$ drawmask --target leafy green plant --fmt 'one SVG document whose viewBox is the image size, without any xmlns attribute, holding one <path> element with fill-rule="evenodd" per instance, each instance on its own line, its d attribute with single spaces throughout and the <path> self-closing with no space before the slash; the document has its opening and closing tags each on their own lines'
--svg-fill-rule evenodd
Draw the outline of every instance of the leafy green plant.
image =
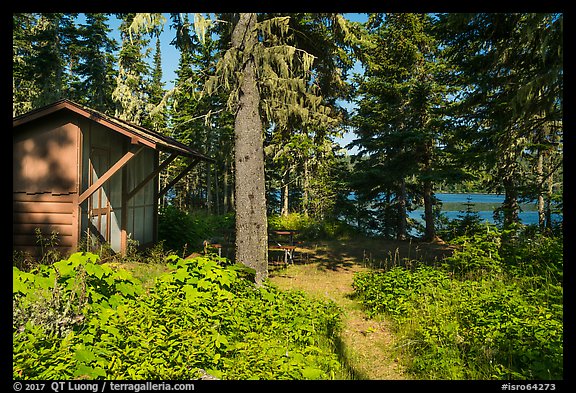
<svg viewBox="0 0 576 393">
<path fill-rule="evenodd" d="M 467 276 L 470 277 L 501 272 L 503 268 L 503 261 L 500 255 L 501 243 L 501 233 L 494 225 L 486 225 L 483 231 L 467 235 L 460 236 L 452 240 L 451 244 L 457 247 L 457 251 L 443 260 L 443 267 L 461 277 Z"/>
<path fill-rule="evenodd" d="M 187 255 L 194 251 L 199 252 L 203 249 L 203 241 L 211 239 L 234 241 L 231 237 L 234 231 L 234 214 L 219 215 L 215 215 L 198 212 L 190 213 L 182 211 L 173 206 L 167 206 L 160 211 L 159 218 L 159 238 L 163 243 L 165 248 L 172 251 L 180 255 Z"/>
<path fill-rule="evenodd" d="M 371 317 L 376 315 L 385 313 L 389 315 L 401 317 L 406 314 L 411 306 L 411 302 L 416 302 L 421 294 L 422 287 L 428 285 L 444 285 L 448 277 L 446 273 L 426 266 L 420 266 L 413 272 L 402 267 L 395 267 L 386 272 L 364 272 L 356 273 L 354 277 L 353 285 L 357 298 L 365 305 L 367 314 Z"/>
<path fill-rule="evenodd" d="M 303 239 L 311 240 L 343 238 L 350 236 L 354 232 L 351 226 L 342 222 L 335 220 L 319 220 L 315 218 L 298 213 L 291 213 L 285 216 L 277 215 L 268 215 L 268 226 L 270 230 L 277 230 L 281 229 L 296 230 L 300 232 L 298 236 Z"/>
<path fill-rule="evenodd" d="M 353 284 L 356 296 L 360 299 L 370 316 L 382 314 L 392 319 L 400 341 L 398 349 L 403 354 L 408 370 L 425 379 L 563 379 L 563 288 L 557 272 L 562 253 L 557 241 L 552 239 L 518 239 L 514 250 L 501 246 L 497 231 L 487 233 L 463 237 L 459 248 L 441 269 L 423 266 L 410 270 L 397 267 L 385 272 L 356 273 Z M 533 265 L 533 269 L 522 271 L 517 267 Z M 546 247 L 533 247 L 534 241 Z"/>
<path fill-rule="evenodd" d="M 167 259 L 169 271 L 159 276 L 148 292 L 142 291 L 140 284 L 121 271 L 110 271 L 108 266 L 95 264 L 97 258 L 89 254 L 78 254 L 71 260 L 58 262 L 53 268 L 31 273 L 16 272 L 13 291 L 16 308 L 22 308 L 31 300 L 37 286 L 45 285 L 50 292 L 57 288 L 47 282 L 54 279 L 58 286 L 71 300 L 75 281 L 85 283 L 85 301 L 77 302 L 84 316 L 81 322 L 64 332 L 56 333 L 44 323 L 33 321 L 15 323 L 13 331 L 13 378 L 40 379 L 104 378 L 121 379 L 197 379 L 203 370 L 221 379 L 318 379 L 335 378 L 341 371 L 331 340 L 339 328 L 340 311 L 333 303 L 308 299 L 302 292 L 282 292 L 268 283 L 257 288 L 246 277 L 252 273 L 243 266 L 226 263 L 214 258 L 183 259 L 173 255 Z M 87 274 L 79 280 L 77 275 L 83 271 Z"/>
<path fill-rule="evenodd" d="M 48 264 L 56 261 L 61 258 L 61 254 L 56 247 L 59 245 L 59 235 L 56 231 L 52 231 L 47 235 L 43 234 L 40 228 L 35 228 L 36 243 L 40 248 L 40 252 L 41 258 L 39 263 L 44 264 Z"/>
<path fill-rule="evenodd" d="M 514 242 L 504 243 L 501 253 L 507 262 L 507 268 L 513 275 L 518 276 L 546 277 L 553 283 L 562 282 L 563 278 L 563 264 L 564 260 L 563 247 L 563 238 L 556 236 L 548 236 L 544 234 L 527 232 L 521 236 Z"/>
<path fill-rule="evenodd" d="M 126 270 L 115 271 L 105 265 L 96 264 L 99 258 L 96 254 L 86 253 L 74 253 L 69 258 L 50 265 L 40 265 L 34 270 L 30 272 L 24 272 L 15 267 L 13 269 L 13 299 L 15 312 L 13 322 L 14 329 L 22 330 L 26 323 L 30 322 L 44 327 L 47 332 L 63 336 L 69 332 L 68 327 L 84 319 L 88 306 L 105 303 L 109 306 L 115 306 L 124 298 L 134 298 L 141 292 L 140 283 L 136 280 Z"/>
</svg>

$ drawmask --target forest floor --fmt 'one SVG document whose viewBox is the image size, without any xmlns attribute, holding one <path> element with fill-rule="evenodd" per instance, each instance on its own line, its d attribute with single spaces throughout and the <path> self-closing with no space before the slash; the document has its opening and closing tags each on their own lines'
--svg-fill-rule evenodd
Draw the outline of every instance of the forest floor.
<svg viewBox="0 0 576 393">
<path fill-rule="evenodd" d="M 399 380 L 412 378 L 403 368 L 398 349 L 401 345 L 397 340 L 391 328 L 390 322 L 382 318 L 368 318 L 362 309 L 360 302 L 353 298 L 353 278 L 355 273 L 364 271 L 389 269 L 394 266 L 404 265 L 410 261 L 418 260 L 428 264 L 434 264 L 452 251 L 444 243 L 428 243 L 409 241 L 368 240 L 339 241 L 335 240 L 301 244 L 296 251 L 294 263 L 286 266 L 271 258 L 269 272 L 270 281 L 282 289 L 293 289 L 302 290 L 314 297 L 333 300 L 343 311 L 342 324 L 342 331 L 336 339 L 337 349 L 350 379 L 391 380 Z"/>
</svg>

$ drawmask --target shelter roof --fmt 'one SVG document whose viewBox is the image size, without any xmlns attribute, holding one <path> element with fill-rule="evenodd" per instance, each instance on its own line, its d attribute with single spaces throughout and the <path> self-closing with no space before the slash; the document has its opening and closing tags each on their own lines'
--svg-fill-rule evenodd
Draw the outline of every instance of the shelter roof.
<svg viewBox="0 0 576 393">
<path fill-rule="evenodd" d="M 71 111 L 92 120 L 126 136 L 137 142 L 156 150 L 172 152 L 185 156 L 197 158 L 206 161 L 214 162 L 213 159 L 170 137 L 151 130 L 103 113 L 87 107 L 67 99 L 63 99 L 13 118 L 13 128 L 14 128 L 50 114 L 63 110 Z"/>
</svg>

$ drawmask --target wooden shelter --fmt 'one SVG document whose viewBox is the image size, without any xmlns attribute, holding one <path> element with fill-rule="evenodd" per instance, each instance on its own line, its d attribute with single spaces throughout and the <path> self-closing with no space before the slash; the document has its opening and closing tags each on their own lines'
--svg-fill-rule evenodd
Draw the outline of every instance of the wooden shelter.
<svg viewBox="0 0 576 393">
<path fill-rule="evenodd" d="M 107 243 L 115 252 L 126 253 L 129 238 L 137 241 L 140 246 L 153 244 L 157 239 L 158 199 L 200 161 L 212 161 L 210 158 L 171 138 L 67 100 L 62 100 L 14 118 L 13 123 L 13 248 L 37 256 L 41 253 L 38 242 L 40 236 L 56 235 L 57 250 L 66 255 L 77 250 L 81 240 L 88 239 Z M 188 159 L 188 165 L 171 183 L 159 190 L 159 173 L 180 155 Z M 160 164 L 160 152 L 167 152 L 167 158 Z"/>
</svg>

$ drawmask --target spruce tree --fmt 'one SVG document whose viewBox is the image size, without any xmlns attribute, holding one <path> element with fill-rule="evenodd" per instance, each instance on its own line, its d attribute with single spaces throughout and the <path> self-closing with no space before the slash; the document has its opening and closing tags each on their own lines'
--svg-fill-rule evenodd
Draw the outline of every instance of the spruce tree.
<svg viewBox="0 0 576 393">
<path fill-rule="evenodd" d="M 518 223 L 519 203 L 524 196 L 530 196 L 529 190 L 538 190 L 539 195 L 545 195 L 544 180 L 544 170 L 538 170 L 539 152 L 549 151 L 557 157 L 560 151 L 558 143 L 561 138 L 563 60 L 562 25 L 564 17 L 560 14 L 513 13 L 479 13 L 475 14 L 446 14 L 439 16 L 443 27 L 443 42 L 448 56 L 457 69 L 454 80 L 464 88 L 459 107 L 453 116 L 461 125 L 461 138 L 467 142 L 467 165 L 486 168 L 487 178 L 486 187 L 492 191 L 504 192 L 505 199 L 501 209 L 505 228 Z M 553 164 L 557 160 L 553 158 L 546 173 L 547 180 L 562 168 Z M 531 155 L 535 157 L 530 164 L 526 165 Z"/>
<path fill-rule="evenodd" d="M 114 52 L 118 49 L 116 41 L 110 37 L 111 29 L 108 25 L 109 15 L 101 13 L 86 13 L 85 18 L 85 23 L 79 25 L 79 44 L 81 48 L 79 52 L 79 61 L 73 69 L 78 77 L 73 86 L 76 98 L 78 102 L 105 113 L 113 113 L 114 108 L 112 98 L 116 73 L 114 66 L 115 61 Z"/>
<path fill-rule="evenodd" d="M 33 105 L 34 98 L 40 94 L 34 78 L 34 67 L 33 32 L 37 17 L 31 13 L 13 13 L 13 61 L 12 65 L 13 93 L 13 117 L 27 112 L 33 109 Z"/>
<path fill-rule="evenodd" d="M 352 143 L 360 149 L 356 159 L 359 177 L 356 183 L 360 199 L 377 201 L 374 205 L 381 213 L 380 219 L 385 227 L 395 222 L 397 239 L 407 239 L 409 226 L 407 213 L 411 206 L 423 199 L 426 225 L 424 239 L 431 242 L 435 237 L 433 206 L 435 202 L 433 185 L 440 175 L 435 169 L 442 114 L 441 108 L 445 99 L 445 88 L 437 79 L 439 66 L 438 49 L 431 33 L 431 16 L 424 14 L 377 14 L 370 15 L 367 34 L 363 49 L 363 60 L 366 70 L 363 76 L 358 79 L 358 110 L 352 121 L 359 138 Z"/>
<path fill-rule="evenodd" d="M 145 37 L 144 33 L 136 32 L 130 29 L 135 15 L 134 13 L 128 13 L 119 15 L 122 21 L 120 26 L 121 34 L 121 47 L 118 56 L 118 73 L 116 79 L 116 84 L 112 97 L 116 105 L 115 116 L 123 120 L 126 120 L 138 125 L 142 124 L 146 119 L 153 107 L 149 100 L 149 89 L 147 77 L 150 75 L 150 67 L 146 61 L 149 53 L 148 44 L 150 40 Z"/>
<path fill-rule="evenodd" d="M 229 45 L 216 65 L 215 73 L 206 83 L 203 92 L 209 94 L 226 91 L 228 96 L 227 106 L 235 115 L 235 171 L 236 225 L 236 261 L 256 269 L 255 282 L 260 285 L 268 276 L 267 262 L 267 229 L 263 140 L 263 116 L 281 127 L 286 127 L 291 117 L 300 117 L 305 122 L 332 122 L 331 109 L 322 100 L 319 88 L 309 80 L 314 58 L 308 53 L 290 45 L 289 16 L 258 20 L 256 13 L 218 15 L 218 22 L 224 26 L 229 26 L 228 30 L 221 33 L 221 37 L 229 37 Z M 143 27 L 158 23 L 159 14 L 141 14 L 131 28 L 138 31 Z M 204 42 L 206 29 L 210 21 L 199 14 L 195 14 L 195 26 L 200 42 Z"/>
</svg>

